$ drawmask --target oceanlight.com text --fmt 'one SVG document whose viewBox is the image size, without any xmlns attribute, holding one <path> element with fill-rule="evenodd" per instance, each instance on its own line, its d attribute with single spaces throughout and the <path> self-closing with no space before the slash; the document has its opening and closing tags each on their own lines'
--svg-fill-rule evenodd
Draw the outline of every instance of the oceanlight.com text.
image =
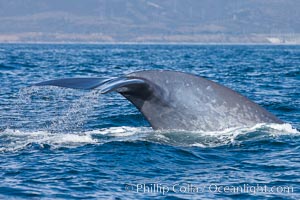
<svg viewBox="0 0 300 200">
<path fill-rule="evenodd" d="M 234 194 L 243 193 L 253 194 L 260 193 L 273 193 L 271 194 L 278 193 L 294 193 L 294 189 L 293 186 L 272 186 L 261 184 L 257 184 L 227 185 L 215 184 L 199 185 L 187 183 L 178 183 L 167 185 L 168 184 L 152 183 L 144 183 L 136 184 L 125 184 L 125 190 L 130 192 L 154 194 L 160 194 L 164 195 L 170 192 L 175 193 L 187 193 L 191 194 L 196 193 L 230 193 Z"/>
</svg>

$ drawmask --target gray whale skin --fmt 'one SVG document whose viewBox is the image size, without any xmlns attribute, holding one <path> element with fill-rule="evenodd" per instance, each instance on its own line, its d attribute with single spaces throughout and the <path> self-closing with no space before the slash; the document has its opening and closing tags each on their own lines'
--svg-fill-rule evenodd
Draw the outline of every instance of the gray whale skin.
<svg viewBox="0 0 300 200">
<path fill-rule="evenodd" d="M 43 86 L 48 85 L 78 89 L 99 89 L 102 94 L 115 91 L 119 93 L 136 106 L 150 124 L 154 130 L 173 130 L 196 131 L 220 131 L 228 128 L 241 127 L 250 127 L 260 123 L 283 123 L 282 121 L 257 104 L 238 93 L 226 87 L 214 82 L 192 74 L 175 71 L 159 70 L 150 70 L 131 73 L 122 77 L 105 79 L 103 78 L 70 78 L 47 81 L 35 84 L 35 86 Z"/>
</svg>

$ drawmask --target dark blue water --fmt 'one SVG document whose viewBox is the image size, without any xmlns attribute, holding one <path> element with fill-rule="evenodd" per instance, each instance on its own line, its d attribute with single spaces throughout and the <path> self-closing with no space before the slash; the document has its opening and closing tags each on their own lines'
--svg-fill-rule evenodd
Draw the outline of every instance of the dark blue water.
<svg viewBox="0 0 300 200">
<path fill-rule="evenodd" d="M 0 198 L 61 199 L 151 199 L 156 198 L 179 199 L 209 199 L 213 198 L 226 199 L 264 199 L 268 198 L 287 199 L 300 199 L 300 133 L 296 130 L 300 128 L 300 46 L 219 46 L 144 45 L 7 45 L 1 44 L 0 49 L 0 187 Z M 199 75 L 227 86 L 243 94 L 262 106 L 286 122 L 284 125 L 260 124 L 254 127 L 233 129 L 216 132 L 155 132 L 137 110 L 119 94 L 100 95 L 97 90 L 83 91 L 50 87 L 43 88 L 27 87 L 31 84 L 45 80 L 66 77 L 103 77 L 118 76 L 139 70 L 166 69 L 188 72 Z"/>
</svg>

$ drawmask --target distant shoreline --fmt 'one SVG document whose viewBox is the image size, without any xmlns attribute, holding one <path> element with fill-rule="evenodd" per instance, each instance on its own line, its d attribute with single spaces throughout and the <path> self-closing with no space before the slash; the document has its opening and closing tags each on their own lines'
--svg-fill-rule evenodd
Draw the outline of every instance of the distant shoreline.
<svg viewBox="0 0 300 200">
<path fill-rule="evenodd" d="M 26 32 L 22 33 L 0 34 L 0 43 L 4 43 L 47 44 L 51 43 L 52 44 L 129 44 L 133 45 L 140 44 L 156 44 L 154 45 L 160 44 L 201 45 L 253 45 L 251 44 L 260 45 L 258 44 L 267 45 L 295 45 L 300 44 L 300 34 L 292 34 L 288 33 L 275 35 L 276 34 L 259 34 L 255 33 L 249 34 L 224 34 L 220 33 L 214 34 L 185 34 L 149 35 L 142 33 L 137 33 L 137 35 L 128 36 L 104 34 L 98 33 L 83 34 L 69 33 L 54 33 L 32 32 Z"/>
</svg>

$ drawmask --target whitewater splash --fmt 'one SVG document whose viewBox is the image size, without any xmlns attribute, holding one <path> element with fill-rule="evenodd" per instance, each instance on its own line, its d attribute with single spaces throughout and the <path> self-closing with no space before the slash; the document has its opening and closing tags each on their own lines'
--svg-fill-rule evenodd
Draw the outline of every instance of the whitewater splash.
<svg viewBox="0 0 300 200">
<path fill-rule="evenodd" d="M 54 149 L 63 147 L 68 148 L 72 148 L 82 146 L 87 144 L 102 145 L 111 142 L 133 142 L 142 141 L 162 144 L 166 145 L 185 146 L 193 146 L 205 148 L 208 147 L 216 147 L 226 145 L 238 145 L 245 140 L 252 140 L 254 141 L 262 137 L 266 137 L 271 140 L 272 138 L 287 135 L 300 136 L 300 132 L 295 129 L 289 124 L 257 124 L 256 126 L 249 128 L 238 128 L 223 130 L 225 131 L 211 132 L 163 131 L 154 131 L 149 127 L 129 127 L 125 126 L 121 127 L 114 127 L 82 132 L 68 133 L 63 133 L 59 132 L 55 133 L 47 131 L 25 131 L 9 129 L 6 129 L 0 132 L 0 152 L 15 151 L 33 147 L 32 145 L 38 146 L 38 148 L 50 148 Z"/>
</svg>

